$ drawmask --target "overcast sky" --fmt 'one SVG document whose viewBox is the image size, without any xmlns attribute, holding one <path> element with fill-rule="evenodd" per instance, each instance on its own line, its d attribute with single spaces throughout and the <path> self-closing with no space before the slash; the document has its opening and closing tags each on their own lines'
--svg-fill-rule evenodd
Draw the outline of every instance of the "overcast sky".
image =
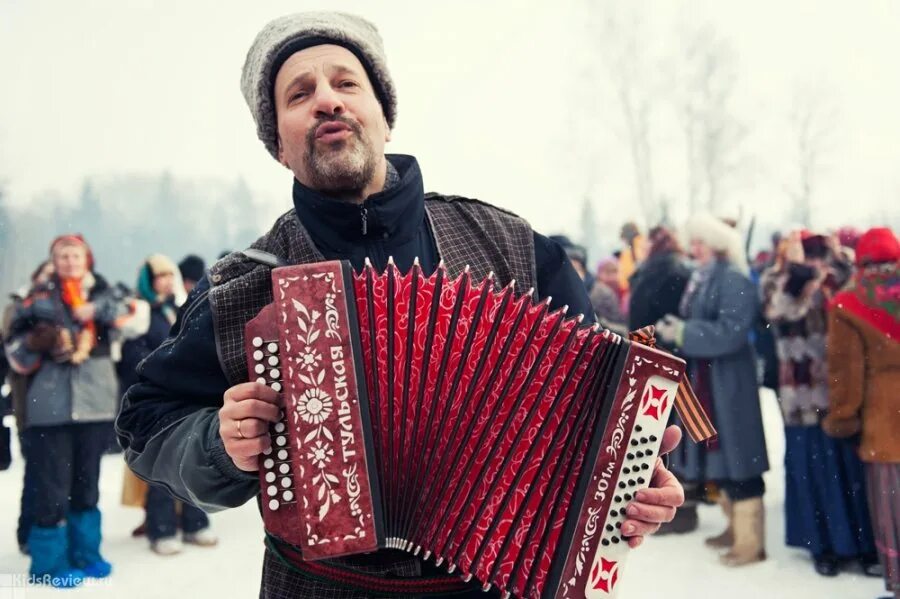
<svg viewBox="0 0 900 599">
<path fill-rule="evenodd" d="M 270 158 L 259 141 L 239 89 L 240 68 L 253 37 L 268 20 L 300 8 L 335 7 L 365 15 L 380 28 L 399 95 L 399 114 L 390 151 L 418 156 L 428 189 L 473 196 L 519 211 L 541 230 L 576 229 L 591 155 L 594 204 L 602 218 L 617 222 L 633 213 L 633 186 L 626 148 L 614 125 L 619 108 L 610 100 L 576 108 L 610 115 L 611 126 L 592 131 L 597 148 L 570 147 L 579 123 L 570 116 L 580 102 L 578 68 L 588 56 L 582 2 L 390 2 L 293 2 L 0 0 L 0 179 L 6 180 L 15 201 L 22 201 L 47 188 L 74 195 L 83 177 L 171 170 L 177 177 L 233 179 L 242 175 L 267 203 L 288 207 L 290 174 Z M 817 206 L 817 223 L 857 221 L 876 210 L 896 217 L 900 186 L 900 2 L 740 1 L 637 3 L 661 39 L 679 27 L 707 22 L 735 46 L 741 69 L 736 107 L 751 128 L 748 146 L 756 156 L 752 180 L 730 196 L 729 208 L 781 218 L 785 203 L 784 187 L 791 160 L 786 117 L 792 91 L 799 82 L 819 88 L 838 108 L 835 139 Z M 660 181 L 684 166 L 680 139 L 662 139 L 656 153 Z M 678 197 L 681 188 L 663 190 Z"/>
</svg>

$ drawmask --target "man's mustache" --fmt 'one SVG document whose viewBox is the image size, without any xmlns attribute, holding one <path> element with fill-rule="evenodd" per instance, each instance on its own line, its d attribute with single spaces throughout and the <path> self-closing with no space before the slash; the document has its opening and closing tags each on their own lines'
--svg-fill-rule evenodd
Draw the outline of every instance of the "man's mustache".
<svg viewBox="0 0 900 599">
<path fill-rule="evenodd" d="M 350 118 L 339 115 L 334 115 L 330 117 L 319 118 L 309 129 L 306 137 L 308 144 L 314 144 L 316 137 L 316 133 L 321 124 L 338 122 L 344 124 L 352 130 L 358 137 L 362 137 L 362 129 L 358 122 Z"/>
</svg>

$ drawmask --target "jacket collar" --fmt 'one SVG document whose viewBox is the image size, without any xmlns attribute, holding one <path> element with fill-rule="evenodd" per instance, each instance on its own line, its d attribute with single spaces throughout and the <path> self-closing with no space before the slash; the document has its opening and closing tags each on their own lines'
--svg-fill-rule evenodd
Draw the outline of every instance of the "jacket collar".
<svg viewBox="0 0 900 599">
<path fill-rule="evenodd" d="M 295 179 L 293 186 L 293 202 L 298 217 L 317 247 L 341 253 L 350 247 L 369 242 L 389 240 L 396 242 L 408 241 L 417 233 L 425 217 L 424 206 L 424 185 L 418 163 L 414 157 L 405 155 L 386 155 L 387 159 L 396 170 L 399 178 L 396 184 L 370 196 L 361 204 L 353 204 L 334 199 L 305 186 Z"/>
</svg>

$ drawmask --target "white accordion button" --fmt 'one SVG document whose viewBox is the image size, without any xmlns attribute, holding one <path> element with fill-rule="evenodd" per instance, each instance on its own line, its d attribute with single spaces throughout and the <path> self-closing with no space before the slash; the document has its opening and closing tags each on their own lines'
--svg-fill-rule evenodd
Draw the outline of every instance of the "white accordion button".
<svg viewBox="0 0 900 599">
<path fill-rule="evenodd" d="M 280 504 L 279 503 L 277 499 L 271 499 L 268 505 L 269 505 L 270 510 L 274 510 L 273 511 L 278 509 Z"/>
<path fill-rule="evenodd" d="M 252 341 L 253 346 L 258 348 L 262 346 L 264 342 L 262 338 L 260 337 L 255 337 Z"/>
<path fill-rule="evenodd" d="M 274 465 L 274 461 L 270 458 L 264 461 L 264 468 L 268 469 L 272 469 Z"/>
<path fill-rule="evenodd" d="M 265 366 L 262 364 L 257 364 L 254 368 L 255 373 L 258 374 L 263 374 L 265 371 Z"/>
<path fill-rule="evenodd" d="M 277 369 L 272 369 L 269 374 L 271 379 L 279 379 L 280 377 L 280 371 Z M 257 366 L 261 366 L 263 365 L 259 365 Z"/>
<path fill-rule="evenodd" d="M 274 426 L 274 430 L 278 433 L 283 433 L 285 429 L 285 424 L 281 422 L 277 422 Z"/>
<path fill-rule="evenodd" d="M 282 446 L 282 447 L 286 445 L 286 437 L 282 436 L 278 436 L 275 441 L 277 445 Z"/>
<path fill-rule="evenodd" d="M 270 447 L 263 451 L 263 455 L 269 456 L 272 452 L 272 448 Z"/>
<path fill-rule="evenodd" d="M 280 451 L 279 449 L 277 456 L 279 460 L 287 460 L 288 458 L 288 454 L 287 450 L 283 449 L 281 449 Z"/>
<path fill-rule="evenodd" d="M 284 463 L 279 466 L 279 472 L 282 474 L 286 474 L 288 473 L 290 469 L 289 464 L 285 463 Z"/>
<path fill-rule="evenodd" d="M 278 353 L 278 347 L 277 343 L 268 343 L 267 349 L 269 353 L 274 354 Z"/>
<path fill-rule="evenodd" d="M 290 488 L 291 484 L 291 479 L 286 477 L 281 480 L 281 484 L 283 488 L 288 489 L 286 488 Z"/>
<path fill-rule="evenodd" d="M 271 386 L 272 389 L 277 392 L 281 392 L 282 388 L 282 387 L 281 383 L 277 382 L 273 382 Z"/>
<path fill-rule="evenodd" d="M 258 362 L 262 360 L 263 359 L 265 354 L 262 350 L 256 350 L 253 354 L 253 359 Z"/>
<path fill-rule="evenodd" d="M 282 497 L 284 501 L 288 502 L 292 501 L 294 496 L 292 491 L 288 490 L 283 493 Z"/>
<path fill-rule="evenodd" d="M 276 366 L 279 364 L 279 360 L 277 356 L 270 356 L 268 360 L 268 364 L 271 366 Z"/>
<path fill-rule="evenodd" d="M 261 384 L 267 384 L 268 380 L 263 377 L 260 377 L 256 379 L 256 383 Z"/>
<path fill-rule="evenodd" d="M 268 495 L 273 497 L 277 494 L 278 490 L 276 486 L 274 485 L 270 485 L 267 489 L 267 491 Z"/>
<path fill-rule="evenodd" d="M 265 476 L 265 478 L 266 482 L 271 483 L 275 481 L 276 480 L 276 476 L 274 472 L 267 472 Z"/>
</svg>

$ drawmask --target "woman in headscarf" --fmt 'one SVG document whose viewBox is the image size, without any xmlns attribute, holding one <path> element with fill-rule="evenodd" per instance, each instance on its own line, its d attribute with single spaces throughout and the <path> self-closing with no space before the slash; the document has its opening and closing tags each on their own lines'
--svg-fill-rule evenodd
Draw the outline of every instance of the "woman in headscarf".
<svg viewBox="0 0 900 599">
<path fill-rule="evenodd" d="M 118 366 L 121 387 L 125 389 L 138 382 L 137 365 L 163 343 L 176 319 L 178 308 L 185 300 L 186 293 L 180 279 L 179 270 L 172 260 L 161 254 L 149 256 L 139 271 L 137 286 L 137 295 L 150 305 L 150 327 L 144 335 L 127 341 L 122 348 L 122 358 Z M 142 498 L 146 513 L 146 523 L 144 530 L 150 542 L 151 550 L 160 555 L 174 555 L 181 551 L 182 543 L 177 536 L 178 529 L 182 529 L 184 542 L 202 546 L 213 546 L 218 540 L 209 527 L 209 519 L 203 511 L 186 503 L 178 504 L 164 488 L 150 485 Z M 137 482 L 133 478 L 126 478 L 126 484 Z M 129 470 L 127 477 L 133 477 Z"/>
<path fill-rule="evenodd" d="M 101 515 L 98 509 L 100 462 L 108 441 L 108 425 L 115 418 L 118 390 L 109 344 L 110 331 L 129 313 L 128 303 L 93 272 L 93 258 L 89 246 L 80 235 L 63 235 L 52 242 L 50 252 L 55 273 L 45 284 L 35 285 L 14 316 L 5 348 L 12 367 L 21 375 L 33 375 L 27 389 L 24 434 L 28 439 L 28 461 L 35 478 L 34 524 L 28 535 L 32 581 L 48 581 L 55 586 L 78 586 L 85 577 L 107 577 L 112 567 L 100 554 Z"/>
<path fill-rule="evenodd" d="M 875 541 L 887 587 L 895 599 L 900 599 L 900 435 L 900 289 L 900 242 L 889 228 L 876 228 L 868 231 L 859 239 L 856 248 L 857 270 L 850 287 L 833 298 L 828 316 L 828 341 L 827 350 L 830 411 L 821 424 L 827 434 L 838 438 L 858 439 L 858 455 L 865 464 L 867 490 Z"/>
<path fill-rule="evenodd" d="M 769 469 L 756 378 L 755 355 L 748 335 L 758 314 L 757 293 L 750 279 L 738 231 L 709 214 L 698 214 L 686 223 L 686 235 L 697 266 L 689 281 L 680 305 L 680 316 L 668 315 L 657 323 L 657 334 L 687 359 L 692 384 L 718 431 L 718 439 L 704 447 L 687 443 L 673 458 L 673 469 L 681 480 L 700 485 L 709 480 L 717 482 L 721 490 L 720 502 L 728 520 L 728 527 L 722 534 L 706 540 L 708 545 L 727 550 L 721 561 L 728 566 L 744 565 L 765 559 L 764 540 L 763 473 Z"/>
<path fill-rule="evenodd" d="M 852 266 L 834 239 L 804 231 L 796 231 L 783 238 L 776 262 L 761 275 L 765 317 L 773 330 L 779 366 L 778 394 L 785 424 L 785 516 L 787 544 L 811 552 L 815 571 L 824 576 L 838 575 L 842 561 L 859 560 L 866 571 L 870 571 L 877 563 L 865 497 L 863 468 L 851 442 L 828 439 L 819 425 L 828 412 L 828 366 L 826 360 L 827 306 L 834 294 L 850 279 Z"/>
</svg>

